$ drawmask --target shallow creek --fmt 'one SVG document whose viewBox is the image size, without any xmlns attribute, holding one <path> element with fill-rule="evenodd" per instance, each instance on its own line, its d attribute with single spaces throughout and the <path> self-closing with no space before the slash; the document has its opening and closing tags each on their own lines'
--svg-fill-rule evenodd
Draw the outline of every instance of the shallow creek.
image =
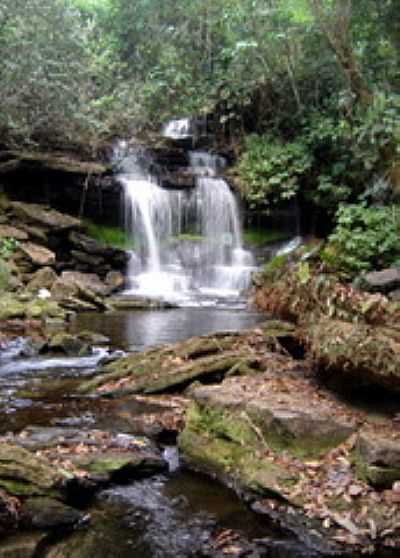
<svg viewBox="0 0 400 558">
<path fill-rule="evenodd" d="M 169 473 L 121 486 L 115 486 L 101 492 L 88 510 L 90 522 L 71 533 L 63 533 L 44 542 L 33 558 L 134 558 L 173 558 L 238 556 L 284 558 L 302 558 L 318 556 L 281 532 L 264 518 L 251 512 L 232 491 L 211 479 L 181 467 L 175 446 L 164 447 L 164 453 L 170 465 Z M 105 353 L 105 349 L 97 349 L 92 356 L 81 358 L 42 358 L 31 356 L 22 339 L 0 355 L 0 391 L 1 433 L 20 430 L 28 426 L 71 426 L 99 428 L 116 432 L 136 433 L 114 416 L 112 401 L 78 397 L 73 392 L 81 376 L 90 376 Z M 183 308 L 178 310 L 120 312 L 112 314 L 87 314 L 78 317 L 72 327 L 75 331 L 87 329 L 102 333 L 110 338 L 110 350 L 142 350 L 149 347 L 215 331 L 238 330 L 253 326 L 263 318 L 257 314 L 245 311 L 222 309 Z M 154 403 L 139 402 L 130 405 L 129 412 L 138 414 L 158 411 Z M 3 550 L 0 544 L 0 556 L 18 556 Z"/>
</svg>

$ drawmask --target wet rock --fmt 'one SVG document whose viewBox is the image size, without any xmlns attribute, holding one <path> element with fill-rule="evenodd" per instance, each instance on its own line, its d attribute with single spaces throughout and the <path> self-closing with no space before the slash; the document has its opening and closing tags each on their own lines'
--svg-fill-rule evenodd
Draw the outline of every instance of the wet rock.
<svg viewBox="0 0 400 558">
<path fill-rule="evenodd" d="M 394 483 L 400 480 L 400 436 L 393 436 L 393 433 L 386 433 L 380 429 L 364 429 L 358 436 L 355 448 L 355 461 L 360 478 L 364 479 L 372 485 L 381 488 L 391 488 Z"/>
<path fill-rule="evenodd" d="M 125 283 L 125 279 L 123 275 L 123 274 L 117 271 L 111 271 L 106 275 L 105 280 L 106 285 L 110 288 L 110 292 L 112 293 L 120 290 L 124 288 Z"/>
<path fill-rule="evenodd" d="M 74 356 L 76 355 L 83 356 L 91 353 L 91 349 L 89 348 L 88 344 L 81 339 L 77 336 L 63 332 L 55 334 L 50 340 L 46 348 L 51 352 L 60 352 L 70 356 Z"/>
<path fill-rule="evenodd" d="M 95 311 L 99 309 L 99 307 L 86 301 L 80 299 L 75 297 L 68 297 L 61 300 L 60 299 L 60 303 L 62 307 L 69 311 L 74 312 L 86 312 Z"/>
<path fill-rule="evenodd" d="M 172 309 L 177 307 L 177 305 L 173 303 L 163 300 L 159 300 L 142 297 L 126 296 L 122 295 L 118 295 L 110 298 L 110 303 L 115 309 L 120 310 L 126 310 L 159 309 Z"/>
<path fill-rule="evenodd" d="M 51 289 L 53 285 L 57 279 L 57 275 L 54 270 L 50 267 L 44 267 L 33 274 L 30 280 L 27 285 L 27 290 L 34 292 L 36 292 L 42 289 Z"/>
<path fill-rule="evenodd" d="M 65 214 L 59 212 L 53 209 L 47 208 L 39 204 L 31 204 L 19 202 L 11 202 L 10 205 L 12 211 L 18 218 L 27 223 L 32 223 L 53 230 L 62 231 L 81 228 L 82 224 L 80 220 Z"/>
<path fill-rule="evenodd" d="M 56 259 L 55 253 L 44 247 L 38 245 L 31 242 L 24 242 L 19 245 L 19 248 L 23 253 L 30 261 L 30 262 L 36 266 L 47 266 L 51 265 L 55 263 Z"/>
<path fill-rule="evenodd" d="M 399 288 L 400 288 L 400 268 L 389 268 L 380 271 L 376 271 L 365 274 L 358 278 L 356 281 L 357 286 L 363 290 L 370 292 L 378 292 L 387 293 Z"/>
<path fill-rule="evenodd" d="M 15 438 L 15 442 L 34 451 L 40 451 L 50 463 L 55 463 L 70 473 L 71 478 L 86 479 L 98 486 L 111 481 L 121 481 L 127 479 L 145 477 L 165 470 L 167 465 L 158 449 L 146 438 L 122 434 L 115 435 L 99 430 L 83 430 L 76 428 L 68 428 L 52 427 L 48 428 L 32 427 L 27 429 Z"/>
<path fill-rule="evenodd" d="M 23 522 L 26 527 L 37 529 L 52 529 L 60 527 L 70 527 L 82 521 L 84 514 L 73 508 L 56 500 L 46 497 L 37 497 L 28 499 L 23 503 L 22 510 Z"/>
<path fill-rule="evenodd" d="M 99 333 L 91 331 L 85 330 L 84 331 L 80 331 L 77 335 L 78 338 L 82 341 L 91 345 L 105 345 L 110 343 L 110 339 L 107 337 Z"/>
</svg>

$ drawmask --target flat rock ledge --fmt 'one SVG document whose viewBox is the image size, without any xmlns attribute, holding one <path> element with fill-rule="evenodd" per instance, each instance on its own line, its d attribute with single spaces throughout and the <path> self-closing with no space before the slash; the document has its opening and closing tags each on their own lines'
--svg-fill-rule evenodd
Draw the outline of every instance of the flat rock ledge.
<svg viewBox="0 0 400 558">
<path fill-rule="evenodd" d="M 285 350 L 276 337 L 270 336 L 265 330 L 268 325 L 241 334 L 231 333 L 211 334 L 139 353 L 131 354 L 107 365 L 94 379 L 83 383 L 80 388 L 80 393 L 89 393 L 116 397 L 126 394 L 143 394 L 148 395 L 169 392 L 180 392 L 197 381 L 205 383 L 215 383 L 228 376 L 256 374 L 265 369 L 265 361 L 271 366 L 281 366 L 281 361 L 286 363 Z"/>
<path fill-rule="evenodd" d="M 0 438 L 0 535 L 7 534 L 17 529 L 40 529 L 49 530 L 62 527 L 71 527 L 87 518 L 78 508 L 87 502 L 98 489 L 112 482 L 124 482 L 129 479 L 143 478 L 166 470 L 167 464 L 155 446 L 146 438 L 122 434 L 116 435 L 98 430 L 87 430 L 51 427 L 47 428 L 30 427 L 16 435 L 8 435 Z"/>
<path fill-rule="evenodd" d="M 399 464 L 400 434 L 395 420 L 384 419 L 380 422 L 336 400 L 334 396 L 322 391 L 310 376 L 290 369 L 286 372 L 265 372 L 257 375 L 227 378 L 219 385 L 193 387 L 191 394 L 193 401 L 187 412 L 186 425 L 179 438 L 179 446 L 188 464 L 215 476 L 230 484 L 252 501 L 255 509 L 270 516 L 284 527 L 293 531 L 309 546 L 326 554 L 346 555 L 361 551 L 368 554 L 383 548 L 400 548 L 400 477 Z"/>
</svg>

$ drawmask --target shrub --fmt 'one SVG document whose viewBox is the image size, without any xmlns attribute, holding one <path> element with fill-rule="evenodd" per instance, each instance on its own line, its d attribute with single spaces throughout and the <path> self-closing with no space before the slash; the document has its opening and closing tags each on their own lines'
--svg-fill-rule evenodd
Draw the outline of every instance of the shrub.
<svg viewBox="0 0 400 558">
<path fill-rule="evenodd" d="M 364 204 L 341 205 L 336 215 L 337 221 L 336 228 L 329 238 L 329 244 L 330 264 L 333 260 L 332 254 L 335 254 L 336 266 L 351 275 L 364 271 L 381 268 L 394 264 L 400 255 L 399 243 L 400 221 L 400 210 L 398 206 L 374 206 L 368 207 Z"/>
</svg>

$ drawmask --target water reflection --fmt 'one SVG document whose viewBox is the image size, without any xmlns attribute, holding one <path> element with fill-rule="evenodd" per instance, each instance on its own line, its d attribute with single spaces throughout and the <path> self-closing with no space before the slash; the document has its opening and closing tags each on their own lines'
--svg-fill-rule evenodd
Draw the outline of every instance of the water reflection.
<svg viewBox="0 0 400 558">
<path fill-rule="evenodd" d="M 253 327 L 266 317 L 257 313 L 240 310 L 209 308 L 180 308 L 172 310 L 148 311 L 123 311 L 110 314 L 103 314 L 91 313 L 78 316 L 72 327 L 74 331 L 89 329 L 103 334 L 110 338 L 115 347 L 129 351 L 142 350 L 148 347 L 169 343 L 186 339 L 193 336 L 197 336 L 219 331 L 237 331 Z"/>
</svg>

